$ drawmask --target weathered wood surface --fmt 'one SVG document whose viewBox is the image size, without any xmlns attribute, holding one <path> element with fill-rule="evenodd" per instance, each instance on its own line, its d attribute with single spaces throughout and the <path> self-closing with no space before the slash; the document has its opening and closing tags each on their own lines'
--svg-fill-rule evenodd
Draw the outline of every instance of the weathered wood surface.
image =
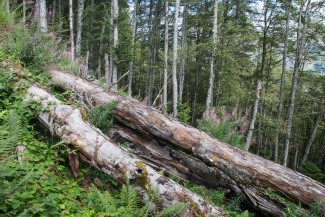
<svg viewBox="0 0 325 217">
<path fill-rule="evenodd" d="M 207 134 L 199 130 L 181 123 L 175 120 L 165 116 L 158 111 L 150 107 L 144 105 L 133 99 L 124 97 L 112 92 L 106 92 L 101 88 L 91 83 L 60 71 L 50 70 L 52 80 L 65 89 L 71 89 L 86 96 L 96 104 L 103 104 L 118 100 L 118 104 L 114 114 L 117 121 L 133 129 L 146 133 L 161 143 L 166 144 L 181 149 L 187 153 L 203 161 L 206 165 L 216 167 L 244 189 L 255 189 L 254 191 L 250 190 L 246 190 L 246 193 L 253 203 L 261 203 L 253 195 L 265 195 L 265 190 L 271 191 L 281 195 L 295 202 L 308 206 L 316 200 L 321 200 L 325 202 L 323 192 L 325 192 L 325 187 L 313 180 L 301 174 L 268 160 L 245 151 L 234 148 L 213 138 Z"/>
<path fill-rule="evenodd" d="M 121 144 L 128 143 L 131 149 L 132 150 L 127 150 L 144 161 L 158 171 L 164 170 L 168 174 L 175 175 L 175 170 L 177 170 L 177 177 L 186 181 L 189 181 L 212 188 L 216 188 L 221 187 L 226 189 L 228 195 L 241 195 L 241 193 L 247 196 L 243 201 L 245 205 L 250 207 L 250 209 L 270 215 L 281 215 L 283 209 L 286 205 L 280 201 L 256 190 L 254 187 L 245 187 L 237 183 L 221 171 L 214 167 L 208 166 L 198 159 L 167 146 L 158 142 L 152 138 L 140 132 L 136 132 L 122 125 L 114 125 L 110 130 L 110 137 L 115 141 Z"/>
<path fill-rule="evenodd" d="M 79 110 L 67 105 L 61 105 L 59 101 L 44 90 L 36 86 L 31 86 L 28 90 L 27 99 L 36 100 L 40 100 L 42 108 L 49 108 L 49 112 L 43 112 L 38 115 L 39 119 L 44 123 L 51 132 L 76 147 L 82 159 L 88 162 L 98 169 L 104 172 L 120 182 L 125 183 L 127 178 L 133 183 L 144 190 L 143 192 L 153 186 L 157 187 L 160 195 L 160 202 L 163 207 L 167 207 L 178 202 L 184 202 L 188 201 L 197 205 L 190 205 L 183 216 L 196 216 L 201 213 L 207 216 L 222 216 L 220 209 L 205 202 L 204 199 L 173 181 L 161 175 L 153 169 L 145 164 L 140 160 L 131 156 L 130 154 L 124 151 L 98 130 L 83 120 Z"/>
</svg>

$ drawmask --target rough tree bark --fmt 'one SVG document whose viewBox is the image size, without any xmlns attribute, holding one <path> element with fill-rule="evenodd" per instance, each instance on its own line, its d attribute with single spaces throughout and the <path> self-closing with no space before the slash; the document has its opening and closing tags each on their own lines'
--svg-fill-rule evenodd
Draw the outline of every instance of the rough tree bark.
<svg viewBox="0 0 325 217">
<path fill-rule="evenodd" d="M 179 13 L 179 8 L 180 0 L 176 0 L 175 3 L 174 25 L 173 42 L 173 51 L 172 68 L 172 72 L 173 96 L 173 117 L 176 118 L 177 118 L 178 108 L 177 109 L 178 99 L 177 76 L 177 59 L 178 39 L 178 23 L 179 17 L 178 19 Z"/>
<path fill-rule="evenodd" d="M 218 0 L 214 0 L 214 10 L 213 29 L 213 38 L 212 36 L 213 43 L 213 47 L 210 65 L 209 87 L 207 94 L 206 107 L 206 111 L 210 110 L 211 105 L 212 107 L 213 100 L 212 102 L 213 96 L 213 91 L 215 75 L 215 67 L 216 55 L 218 36 Z"/>
<path fill-rule="evenodd" d="M 71 58 L 73 62 L 75 59 L 75 52 L 74 35 L 74 27 L 73 10 L 73 0 L 69 0 L 69 19 L 70 35 L 71 51 Z"/>
<path fill-rule="evenodd" d="M 295 202 L 299 202 L 303 205 L 309 205 L 316 200 L 325 200 L 322 194 L 325 190 L 324 186 L 307 177 L 293 171 L 285 167 L 247 152 L 229 146 L 196 129 L 169 118 L 154 109 L 144 105 L 135 100 L 126 98 L 111 92 L 106 92 L 98 86 L 68 74 L 54 70 L 50 71 L 53 81 L 57 82 L 63 89 L 71 89 L 86 96 L 96 104 L 104 104 L 113 101 L 119 102 L 113 115 L 117 121 L 135 130 L 149 135 L 161 143 L 182 151 L 202 161 L 207 165 L 218 169 L 243 188 L 245 193 L 257 206 L 261 201 L 257 200 L 254 194 L 245 189 L 255 189 L 255 195 L 265 195 L 265 190 L 271 191 L 281 195 Z"/>
<path fill-rule="evenodd" d="M 89 124 L 83 121 L 81 113 L 79 110 L 67 105 L 61 105 L 59 101 L 44 90 L 35 86 L 31 86 L 28 90 L 27 95 L 27 99 L 34 100 L 40 100 L 42 108 L 49 108 L 50 112 L 43 112 L 38 115 L 40 119 L 46 126 L 52 134 L 59 136 L 62 140 L 66 141 L 78 149 L 78 153 L 82 159 L 98 169 L 109 175 L 119 182 L 126 183 L 127 178 L 144 192 L 153 186 L 157 187 L 160 197 L 160 202 L 163 207 L 167 207 L 178 202 L 182 202 L 190 201 L 196 205 L 194 209 L 192 205 L 185 211 L 184 216 L 193 216 L 201 214 L 208 216 L 222 216 L 220 209 L 205 202 L 204 199 L 173 181 L 161 175 L 149 166 L 145 165 L 142 161 L 132 156 L 121 149 L 108 138 L 100 131 Z"/>
<path fill-rule="evenodd" d="M 82 22 L 83 16 L 84 6 L 85 0 L 78 0 L 78 11 L 77 28 L 76 45 L 75 57 L 77 62 L 79 62 L 81 54 L 81 48 L 82 36 L 82 32 L 83 20 Z"/>
<path fill-rule="evenodd" d="M 165 26 L 164 45 L 164 69 L 163 94 L 163 113 L 166 114 L 167 114 L 167 94 L 168 74 L 168 45 L 169 19 L 169 4 L 168 0 L 166 0 L 165 3 Z"/>
</svg>

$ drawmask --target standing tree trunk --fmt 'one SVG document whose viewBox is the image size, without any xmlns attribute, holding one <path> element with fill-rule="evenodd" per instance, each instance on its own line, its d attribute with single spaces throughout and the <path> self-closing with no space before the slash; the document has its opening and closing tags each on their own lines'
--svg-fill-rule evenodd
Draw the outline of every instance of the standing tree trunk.
<svg viewBox="0 0 325 217">
<path fill-rule="evenodd" d="M 174 25 L 173 42 L 173 54 L 172 69 L 172 73 L 173 93 L 173 117 L 176 118 L 177 118 L 177 113 L 178 113 L 177 109 L 178 99 L 177 76 L 177 59 L 178 39 L 178 24 L 179 8 L 180 0 L 176 0 L 175 3 Z"/>
<path fill-rule="evenodd" d="M 213 47 L 211 59 L 210 68 L 209 87 L 207 95 L 206 106 L 206 111 L 210 110 L 211 105 L 212 107 L 213 101 L 212 103 L 213 95 L 213 91 L 215 75 L 215 71 L 216 53 L 217 49 L 218 33 L 218 0 L 214 0 L 214 11 L 213 30 Z"/>
<path fill-rule="evenodd" d="M 80 61 L 81 51 L 82 33 L 82 29 L 83 21 L 82 22 L 83 16 L 84 6 L 85 0 L 78 0 L 78 11 L 77 28 L 76 45 L 76 50 L 75 57 L 77 62 L 79 62 Z"/>
<path fill-rule="evenodd" d="M 102 25 L 100 37 L 99 50 L 98 67 L 98 79 L 101 79 L 102 75 L 102 60 L 104 45 L 104 37 L 106 26 L 106 22 L 105 17 L 102 24 Z"/>
<path fill-rule="evenodd" d="M 259 78 L 256 91 L 256 99 L 254 104 L 254 108 L 251 121 L 250 124 L 249 132 L 248 133 L 245 146 L 245 150 L 248 151 L 251 144 L 251 142 L 254 130 L 255 123 L 258 110 L 258 107 L 261 94 L 262 88 L 262 82 Z"/>
<path fill-rule="evenodd" d="M 132 31 L 131 48 L 131 52 L 132 58 L 129 64 L 129 68 L 128 85 L 128 96 L 132 96 L 132 81 L 134 66 L 134 50 L 136 34 L 137 24 L 137 10 L 138 0 L 135 0 L 134 3 L 134 9 L 133 14 L 132 27 L 133 27 Z"/>
<path fill-rule="evenodd" d="M 112 77 L 111 75 L 109 63 L 109 59 L 107 54 L 105 54 L 105 59 L 104 57 L 105 61 L 105 80 L 107 85 L 110 86 L 111 84 L 111 77 Z"/>
<path fill-rule="evenodd" d="M 23 23 L 25 26 L 26 22 L 26 0 L 23 0 Z"/>
<path fill-rule="evenodd" d="M 318 127 L 325 112 L 325 107 L 324 105 L 319 113 L 315 124 L 310 138 L 304 154 L 300 165 L 302 165 L 307 161 L 312 144 L 313 146 L 314 139 L 315 139 Z"/>
<path fill-rule="evenodd" d="M 113 0 L 113 53 L 111 54 L 113 57 L 113 62 L 112 69 L 113 67 L 112 76 L 112 83 L 114 84 L 112 88 L 115 91 L 117 91 L 117 64 L 116 66 L 117 58 L 116 53 L 118 42 L 118 23 L 119 9 L 118 0 Z"/>
<path fill-rule="evenodd" d="M 182 102 L 183 93 L 185 76 L 186 55 L 187 49 L 187 35 L 188 33 L 187 29 L 188 11 L 189 5 L 188 1 L 185 1 L 184 4 L 183 19 L 182 30 L 181 49 L 180 71 L 179 90 L 179 101 Z"/>
<path fill-rule="evenodd" d="M 286 61 L 288 49 L 289 24 L 290 15 L 291 1 L 292 0 L 287 0 L 286 3 L 286 22 L 284 42 L 283 54 L 282 63 L 282 70 L 280 87 L 279 104 L 277 118 L 278 121 L 281 120 L 283 105 L 284 92 L 285 80 L 285 74 L 287 59 Z M 279 124 L 276 130 L 275 142 L 274 153 L 274 161 L 277 162 L 278 162 L 278 157 L 279 129 Z"/>
<path fill-rule="evenodd" d="M 73 0 L 69 0 L 69 18 L 70 34 L 71 51 L 71 58 L 73 62 L 75 59 L 75 53 L 74 36 L 74 27 L 73 10 Z"/>
<path fill-rule="evenodd" d="M 301 2 L 300 10 L 299 15 L 299 19 L 297 29 L 297 35 L 296 42 L 297 40 L 295 59 L 292 81 L 291 92 L 291 93 L 288 116 L 288 124 L 286 137 L 285 142 L 285 148 L 283 165 L 287 167 L 288 160 L 290 141 L 294 110 L 295 102 L 295 96 L 297 88 L 299 72 L 301 63 L 301 58 L 304 47 L 306 31 L 308 20 L 308 14 L 311 1 L 312 0 L 307 0 L 307 2 L 305 12 L 303 16 L 302 12 L 303 14 L 304 1 Z M 304 23 L 302 23 L 302 18 L 304 15 Z"/>
<path fill-rule="evenodd" d="M 52 23 L 54 23 L 56 15 L 56 10 L 57 0 L 53 0 L 52 16 Z"/>
<path fill-rule="evenodd" d="M 3 0 L 3 5 L 5 9 L 5 11 L 9 16 L 10 12 L 10 6 L 9 1 L 11 0 Z"/>
<path fill-rule="evenodd" d="M 168 0 L 166 0 L 165 3 L 165 26 L 164 45 L 164 78 L 163 85 L 163 112 L 166 116 L 167 112 L 167 96 L 168 74 L 168 43 L 169 25 L 169 4 Z"/>
<path fill-rule="evenodd" d="M 46 0 L 39 0 L 39 28 L 41 32 L 47 32 L 48 30 L 47 26 L 46 5 Z"/>
</svg>

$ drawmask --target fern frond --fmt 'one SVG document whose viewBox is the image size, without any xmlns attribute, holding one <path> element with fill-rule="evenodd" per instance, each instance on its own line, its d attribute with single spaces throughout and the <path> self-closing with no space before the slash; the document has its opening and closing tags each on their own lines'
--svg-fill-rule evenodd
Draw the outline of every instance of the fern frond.
<svg viewBox="0 0 325 217">
<path fill-rule="evenodd" d="M 127 210 L 132 213 L 139 209 L 139 202 L 138 193 L 137 189 L 132 187 L 129 182 L 128 180 L 125 186 L 124 184 L 120 193 L 120 200 L 121 206 L 127 207 L 126 208 Z"/>
<path fill-rule="evenodd" d="M 0 155 L 3 155 L 8 153 L 9 152 L 14 150 L 14 146 L 20 141 L 23 136 L 23 129 L 19 115 L 14 111 L 10 110 L 4 117 L 3 123 L 0 126 Z"/>
<path fill-rule="evenodd" d="M 116 203 L 115 199 L 109 192 L 105 191 L 106 192 L 101 192 L 96 188 L 94 188 L 97 196 L 96 201 L 96 206 L 99 210 L 99 211 L 107 213 L 112 212 L 114 212 L 116 209 Z"/>
<path fill-rule="evenodd" d="M 181 215 L 186 208 L 188 207 L 188 203 L 177 203 L 169 207 L 164 209 L 155 215 L 155 217 L 175 217 Z"/>
</svg>

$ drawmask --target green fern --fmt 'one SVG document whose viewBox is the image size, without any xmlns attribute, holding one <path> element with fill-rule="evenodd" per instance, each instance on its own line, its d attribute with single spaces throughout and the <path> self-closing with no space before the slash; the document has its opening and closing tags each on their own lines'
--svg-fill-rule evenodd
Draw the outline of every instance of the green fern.
<svg viewBox="0 0 325 217">
<path fill-rule="evenodd" d="M 128 180 L 125 186 L 124 184 L 120 193 L 120 205 L 125 207 L 130 213 L 132 213 L 139 209 L 139 200 L 138 193 L 137 189 L 132 187 L 129 182 Z"/>
<path fill-rule="evenodd" d="M 20 118 L 16 112 L 12 110 L 9 111 L 4 114 L 3 119 L 3 120 L 0 126 L 0 156 L 1 156 L 5 155 L 14 150 L 14 146 L 22 139 L 24 130 L 23 129 Z"/>
<path fill-rule="evenodd" d="M 155 215 L 155 217 L 174 217 L 178 216 L 183 213 L 184 210 L 188 207 L 188 203 L 183 203 L 179 202 L 181 203 L 177 203 L 169 207 L 164 209 Z"/>
</svg>

